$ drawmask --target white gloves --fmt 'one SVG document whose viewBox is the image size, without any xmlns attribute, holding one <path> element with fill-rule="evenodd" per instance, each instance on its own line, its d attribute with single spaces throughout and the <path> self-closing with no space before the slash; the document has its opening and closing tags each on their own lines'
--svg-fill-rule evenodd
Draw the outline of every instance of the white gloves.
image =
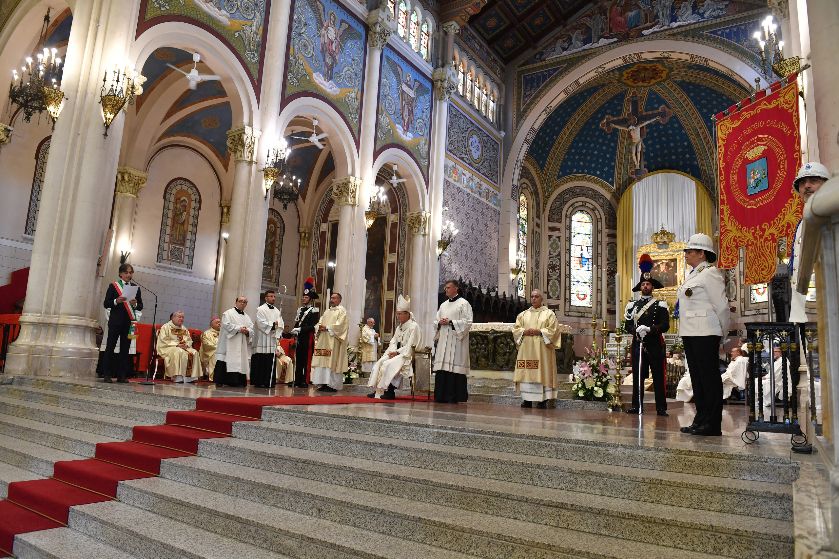
<svg viewBox="0 0 839 559">
<path fill-rule="evenodd" d="M 636 334 L 643 340 L 647 334 L 651 331 L 651 328 L 647 326 L 641 325 L 636 328 Z"/>
<path fill-rule="evenodd" d="M 294 336 L 299 335 L 300 331 L 300 328 L 293 328 L 291 332 Z"/>
</svg>

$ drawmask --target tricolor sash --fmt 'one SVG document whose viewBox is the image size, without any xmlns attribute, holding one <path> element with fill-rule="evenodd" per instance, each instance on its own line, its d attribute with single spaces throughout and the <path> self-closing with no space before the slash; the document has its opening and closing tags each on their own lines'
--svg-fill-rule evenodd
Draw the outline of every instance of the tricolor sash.
<svg viewBox="0 0 839 559">
<path fill-rule="evenodd" d="M 135 312 L 129 301 L 126 300 L 122 303 L 131 322 L 129 328 L 128 339 L 136 339 L 136 328 L 137 320 Z M 119 297 L 122 297 L 123 292 L 122 288 L 124 284 L 122 278 L 112 283 Z"/>
</svg>

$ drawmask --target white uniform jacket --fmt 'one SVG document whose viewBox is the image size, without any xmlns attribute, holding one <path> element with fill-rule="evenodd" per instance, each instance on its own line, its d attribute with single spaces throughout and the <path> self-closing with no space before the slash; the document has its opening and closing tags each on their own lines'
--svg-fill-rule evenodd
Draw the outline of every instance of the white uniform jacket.
<svg viewBox="0 0 839 559">
<path fill-rule="evenodd" d="M 727 298 L 725 292 L 723 274 L 716 268 L 703 261 L 694 269 L 678 289 L 677 294 L 679 309 L 679 335 L 683 337 L 688 336 L 718 336 L 725 337 L 728 331 L 730 316 Z"/>
</svg>

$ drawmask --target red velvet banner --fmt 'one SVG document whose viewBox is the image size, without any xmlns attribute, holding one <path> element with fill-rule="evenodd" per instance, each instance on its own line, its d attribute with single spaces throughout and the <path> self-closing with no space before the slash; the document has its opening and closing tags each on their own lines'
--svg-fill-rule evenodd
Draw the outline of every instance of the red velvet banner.
<svg viewBox="0 0 839 559">
<path fill-rule="evenodd" d="M 739 260 L 739 248 L 745 248 L 745 284 L 769 282 L 775 271 L 778 239 L 786 238 L 788 251 L 803 207 L 792 188 L 794 177 L 801 164 L 797 76 L 793 75 L 755 96 L 755 100 L 747 99 L 716 117 L 719 195 L 720 239 L 719 267 L 734 268 Z"/>
</svg>

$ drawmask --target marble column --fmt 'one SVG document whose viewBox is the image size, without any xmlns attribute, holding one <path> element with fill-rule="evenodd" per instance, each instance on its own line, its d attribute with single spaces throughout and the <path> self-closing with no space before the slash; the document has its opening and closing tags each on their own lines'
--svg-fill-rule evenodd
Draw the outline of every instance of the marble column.
<svg viewBox="0 0 839 559">
<path fill-rule="evenodd" d="M 98 109 L 103 77 L 117 65 L 128 59 L 136 22 L 125 14 L 137 13 L 139 0 L 125 0 L 119 3 L 96 0 L 75 0 L 73 12 L 73 23 L 67 49 L 62 85 L 67 97 L 67 103 L 54 131 L 44 179 L 37 231 L 34 240 L 26 299 L 20 322 L 20 336 L 10 348 L 6 368 L 8 374 L 93 377 L 98 356 L 95 335 L 96 319 L 103 295 L 90 287 L 94 282 L 100 253 L 110 216 L 108 205 L 101 202 L 112 198 L 125 117 L 117 115 L 106 138 Z"/>
<path fill-rule="evenodd" d="M 430 212 L 422 210 L 407 214 L 407 223 L 411 238 L 409 261 L 410 265 L 409 272 L 410 281 L 408 294 L 412 299 L 412 309 L 415 319 L 421 326 L 426 345 L 430 345 L 430 341 L 433 337 L 433 329 L 431 325 L 434 316 L 429 316 L 429 311 L 435 311 L 433 303 L 437 301 L 432 289 L 430 290 L 426 283 L 429 273 L 428 266 L 437 267 L 437 259 L 429 256 L 436 253 L 431 245 L 430 230 Z M 427 303 L 430 299 L 432 304 Z"/>
<path fill-rule="evenodd" d="M 137 199 L 147 180 L 147 174 L 131 167 L 119 167 L 117 171 L 112 224 L 112 229 L 114 233 L 109 258 L 109 264 L 105 276 L 105 281 L 111 281 L 117 277 L 122 252 L 132 252 L 134 231 L 134 222 Z"/>
<path fill-rule="evenodd" d="M 839 78 L 835 71 L 835 58 L 836 38 L 839 33 L 839 2 L 824 2 L 820 0 L 807 0 L 807 15 L 809 24 L 810 52 L 810 59 L 813 84 L 813 95 L 815 103 L 815 115 L 818 122 L 818 144 L 819 160 L 834 174 L 839 173 L 839 98 L 836 93 L 839 86 Z"/>
<path fill-rule="evenodd" d="M 234 178 L 230 208 L 229 236 L 226 243 L 224 272 L 222 278 L 222 286 L 218 310 L 222 312 L 232 306 L 237 296 L 244 293 L 250 300 L 249 309 L 258 299 L 258 292 L 249 292 L 248 287 L 251 283 L 246 275 L 246 266 L 249 251 L 256 250 L 252 238 L 252 232 L 257 226 L 251 222 L 252 204 L 255 196 L 260 203 L 262 194 L 255 185 L 258 173 L 255 163 L 256 146 L 260 133 L 252 127 L 244 125 L 227 132 L 227 146 L 234 161 Z M 261 256 L 264 252 L 264 248 L 259 246 L 258 251 Z"/>
<path fill-rule="evenodd" d="M 222 201 L 220 204 L 220 214 L 219 241 L 217 251 L 217 262 L 215 278 L 215 283 L 213 295 L 213 314 L 217 314 L 226 309 L 220 309 L 221 303 L 222 280 L 224 275 L 229 234 L 230 212 L 231 205 L 229 201 Z"/>
</svg>

